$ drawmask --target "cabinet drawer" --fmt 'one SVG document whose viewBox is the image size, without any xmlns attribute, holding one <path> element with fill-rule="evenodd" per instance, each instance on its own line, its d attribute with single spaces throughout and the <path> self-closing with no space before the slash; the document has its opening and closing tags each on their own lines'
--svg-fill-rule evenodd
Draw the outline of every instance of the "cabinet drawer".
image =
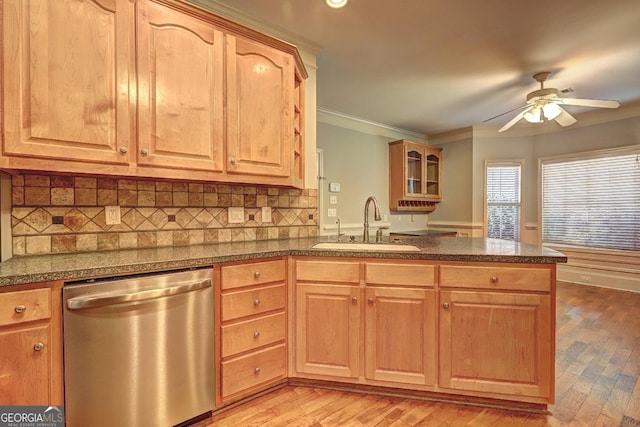
<svg viewBox="0 0 640 427">
<path fill-rule="evenodd" d="M 259 314 L 270 311 L 283 308 L 285 307 L 286 297 L 285 284 L 277 285 L 235 292 L 223 293 L 221 299 L 222 317 L 221 315 L 222 322 L 247 316 Z"/>
<path fill-rule="evenodd" d="M 284 313 L 279 313 L 245 321 L 231 325 L 222 326 L 222 357 L 225 358 L 240 353 L 280 341 L 285 339 L 286 333 L 286 321 Z"/>
<path fill-rule="evenodd" d="M 50 294 L 50 289 L 36 289 L 32 290 L 10 292 L 0 294 L 0 325 L 7 325 L 49 318 L 51 317 Z"/>
<path fill-rule="evenodd" d="M 414 264 L 397 264 L 375 263 L 366 263 L 366 284 L 395 285 L 417 286 L 430 287 L 435 285 L 435 275 L 436 267 L 432 265 Z"/>
<path fill-rule="evenodd" d="M 262 350 L 224 362 L 222 362 L 222 396 L 225 397 L 237 393 L 266 382 L 280 378 L 285 378 L 286 374 L 287 357 L 285 344 L 276 346 Z"/>
<path fill-rule="evenodd" d="M 541 291 L 546 292 L 550 291 L 551 283 L 551 270 L 543 268 L 505 267 L 483 266 L 440 266 L 440 287 L 470 288 Z"/>
<path fill-rule="evenodd" d="M 222 276 L 221 285 L 221 289 L 226 290 L 251 285 L 256 285 L 280 281 L 284 281 L 286 275 L 285 260 L 275 260 L 269 261 L 246 264 L 227 266 L 223 266 L 221 272 Z"/>
<path fill-rule="evenodd" d="M 358 283 L 360 278 L 360 264 L 357 262 L 344 262 L 318 261 L 296 260 L 296 279 L 299 281 L 315 281 L 328 282 L 351 283 Z"/>
</svg>

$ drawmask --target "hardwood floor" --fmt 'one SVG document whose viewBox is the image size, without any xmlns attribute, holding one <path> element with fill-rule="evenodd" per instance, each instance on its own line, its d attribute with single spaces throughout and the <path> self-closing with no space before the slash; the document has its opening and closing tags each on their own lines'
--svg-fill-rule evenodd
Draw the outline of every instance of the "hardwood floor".
<svg viewBox="0 0 640 427">
<path fill-rule="evenodd" d="M 302 387 L 287 386 L 248 403 L 217 415 L 198 426 L 259 426 L 264 427 L 287 426 L 327 427 L 338 426 L 542 426 L 605 426 L 640 427 L 640 304 L 640 294 L 559 282 L 557 292 L 556 404 L 549 407 L 551 415 L 534 414 L 418 400 Z"/>
</svg>

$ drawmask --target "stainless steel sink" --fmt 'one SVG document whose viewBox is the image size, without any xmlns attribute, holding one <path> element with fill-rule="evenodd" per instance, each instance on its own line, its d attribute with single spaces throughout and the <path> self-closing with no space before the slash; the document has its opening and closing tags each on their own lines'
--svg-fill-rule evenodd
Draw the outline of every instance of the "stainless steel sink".
<svg viewBox="0 0 640 427">
<path fill-rule="evenodd" d="M 338 250 L 363 251 L 421 251 L 421 249 L 413 245 L 397 244 L 371 243 L 329 242 L 316 243 L 312 248 L 317 249 Z"/>
</svg>

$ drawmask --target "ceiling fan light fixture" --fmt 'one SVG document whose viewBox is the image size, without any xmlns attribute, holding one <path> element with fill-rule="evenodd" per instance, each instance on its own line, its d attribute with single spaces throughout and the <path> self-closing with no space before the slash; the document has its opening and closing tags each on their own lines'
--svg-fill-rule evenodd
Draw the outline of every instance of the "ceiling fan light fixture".
<svg viewBox="0 0 640 427">
<path fill-rule="evenodd" d="M 531 123 L 540 123 L 541 121 L 541 109 L 539 106 L 535 106 L 523 115 L 524 119 Z"/>
<path fill-rule="evenodd" d="M 326 0 L 327 5 L 333 8 L 339 8 L 343 7 L 347 4 L 348 0 Z"/>
<path fill-rule="evenodd" d="M 561 114 L 561 108 L 555 103 L 551 102 L 546 104 L 542 107 L 542 110 L 545 118 L 548 120 L 552 120 L 556 118 L 557 116 Z"/>
</svg>

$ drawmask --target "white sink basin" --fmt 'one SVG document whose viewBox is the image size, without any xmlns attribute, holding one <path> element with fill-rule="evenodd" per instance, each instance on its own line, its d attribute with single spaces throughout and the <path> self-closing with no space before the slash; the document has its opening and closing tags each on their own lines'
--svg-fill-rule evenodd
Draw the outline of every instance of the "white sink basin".
<svg viewBox="0 0 640 427">
<path fill-rule="evenodd" d="M 421 251 L 421 249 L 413 245 L 395 244 L 369 243 L 352 243 L 344 242 L 346 243 L 332 242 L 316 243 L 313 248 L 317 249 L 340 250 L 363 251 L 361 250 L 370 251 Z"/>
</svg>

